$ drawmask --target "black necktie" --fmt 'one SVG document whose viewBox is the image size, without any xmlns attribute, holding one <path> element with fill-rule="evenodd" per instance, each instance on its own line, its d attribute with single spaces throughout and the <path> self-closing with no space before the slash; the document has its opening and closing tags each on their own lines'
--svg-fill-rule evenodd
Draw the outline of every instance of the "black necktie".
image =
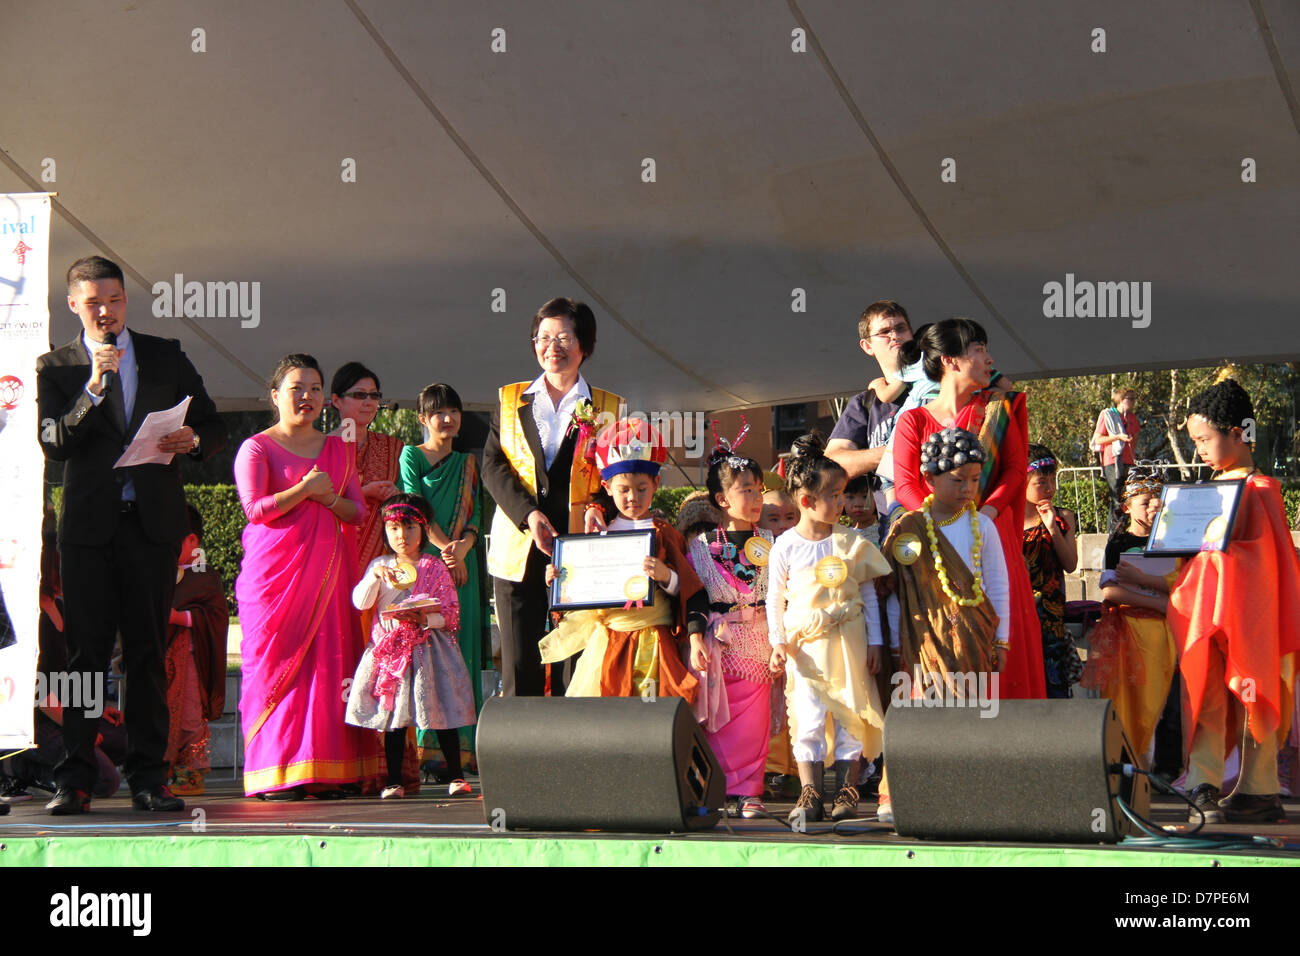
<svg viewBox="0 0 1300 956">
<path fill-rule="evenodd" d="M 124 436 L 126 432 L 127 424 L 124 402 L 122 391 L 122 382 L 119 374 L 112 386 L 108 391 L 104 401 L 110 419 Z"/>
</svg>

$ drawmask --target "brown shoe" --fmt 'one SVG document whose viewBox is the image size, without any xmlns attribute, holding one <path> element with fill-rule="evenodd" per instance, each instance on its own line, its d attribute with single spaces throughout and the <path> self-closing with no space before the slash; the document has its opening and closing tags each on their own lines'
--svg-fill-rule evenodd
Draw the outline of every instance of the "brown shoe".
<svg viewBox="0 0 1300 956">
<path fill-rule="evenodd" d="M 837 822 L 843 820 L 856 818 L 859 799 L 859 792 L 856 787 L 847 784 L 837 792 L 831 813 L 831 819 Z"/>
<path fill-rule="evenodd" d="M 825 820 L 825 810 L 823 802 L 823 795 L 811 785 L 805 785 L 797 802 L 787 818 L 793 823 L 801 819 L 805 822 L 811 821 L 815 822 Z"/>
<path fill-rule="evenodd" d="M 1236 793 L 1221 801 L 1220 808 L 1228 823 L 1287 823 L 1287 817 L 1279 795 L 1257 795 L 1241 793 Z"/>
</svg>

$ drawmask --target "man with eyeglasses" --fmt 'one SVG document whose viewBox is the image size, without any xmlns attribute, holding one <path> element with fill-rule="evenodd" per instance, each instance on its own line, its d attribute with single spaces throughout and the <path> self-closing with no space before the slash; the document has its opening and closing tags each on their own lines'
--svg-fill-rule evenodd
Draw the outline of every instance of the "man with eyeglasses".
<svg viewBox="0 0 1300 956">
<path fill-rule="evenodd" d="M 826 454 L 844 467 L 850 478 L 876 471 L 892 435 L 896 417 L 911 388 L 910 384 L 902 382 L 899 376 L 904 363 L 902 347 L 913 339 L 910 321 L 904 307 L 892 300 L 880 300 L 867 307 L 858 322 L 859 345 L 863 352 L 877 361 L 888 386 L 895 388 L 902 385 L 902 391 L 892 401 L 881 401 L 871 387 L 854 396 L 849 402 L 832 432 Z M 875 491 L 876 509 L 884 514 L 885 504 L 883 491 Z"/>
</svg>

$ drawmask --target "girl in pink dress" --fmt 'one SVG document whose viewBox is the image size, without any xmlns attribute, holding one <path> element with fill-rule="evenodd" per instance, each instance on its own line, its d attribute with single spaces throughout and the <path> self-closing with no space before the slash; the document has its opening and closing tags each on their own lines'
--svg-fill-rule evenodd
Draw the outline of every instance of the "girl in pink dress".
<svg viewBox="0 0 1300 956">
<path fill-rule="evenodd" d="M 920 509 L 929 490 L 921 477 L 920 448 L 928 436 L 953 425 L 977 434 L 987 454 L 980 477 L 979 510 L 992 519 L 997 527 L 1010 579 L 1010 649 L 1001 680 L 1001 697 L 1008 699 L 1040 699 L 1046 695 L 1040 626 L 1022 550 L 1022 524 L 1027 475 L 1027 415 L 1025 394 L 988 389 L 994 361 L 987 351 L 987 337 L 982 327 L 971 319 L 953 318 L 932 325 L 921 338 L 926 375 L 940 383 L 939 396 L 926 405 L 900 413 L 894 430 L 895 492 L 900 506 L 912 512 Z"/>
<path fill-rule="evenodd" d="M 275 425 L 243 442 L 235 461 L 236 482 L 248 523 L 243 533 L 244 558 L 235 588 L 243 634 L 241 648 L 243 682 L 239 702 L 245 745 L 244 776 L 246 793 L 268 799 L 301 799 L 309 791 L 321 798 L 342 796 L 340 785 L 356 783 L 365 773 L 378 773 L 378 759 L 368 770 L 359 756 L 360 730 L 344 723 L 345 680 L 352 676 L 360 656 L 361 634 L 349 596 L 357 562 L 341 523 L 357 524 L 365 514 L 352 448 L 336 437 L 328 437 L 313 428 L 324 400 L 320 368 L 310 355 L 290 355 L 281 360 L 272 377 L 271 399 L 279 415 Z"/>
<path fill-rule="evenodd" d="M 701 686 L 694 707 L 726 777 L 726 795 L 738 798 L 740 815 L 750 819 L 766 813 L 761 801 L 771 728 L 772 678 L 765 606 L 767 583 L 766 557 L 773 541 L 771 534 L 755 527 L 763 508 L 762 468 L 756 461 L 734 454 L 733 444 L 722 441 L 710 456 L 707 486 L 710 497 L 722 512 L 722 524 L 691 539 L 687 557 L 707 591 L 710 607 L 706 634 L 692 636 L 691 668 Z"/>
</svg>

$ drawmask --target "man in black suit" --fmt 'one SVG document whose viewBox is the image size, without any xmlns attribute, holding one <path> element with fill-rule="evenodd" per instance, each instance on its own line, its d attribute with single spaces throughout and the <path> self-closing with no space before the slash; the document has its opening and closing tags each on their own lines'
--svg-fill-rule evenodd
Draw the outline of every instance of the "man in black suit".
<svg viewBox="0 0 1300 956">
<path fill-rule="evenodd" d="M 165 755 L 169 721 L 165 695 L 164 642 L 181 541 L 189 527 L 179 462 L 113 468 L 148 413 L 171 408 L 191 395 L 184 426 L 159 440 L 159 451 L 201 457 L 217 452 L 226 444 L 226 431 L 200 377 L 175 340 L 126 332 L 126 296 L 122 269 L 112 261 L 96 256 L 77 260 L 67 273 L 69 307 L 81 320 L 84 332 L 70 343 L 39 358 L 37 374 L 40 443 L 48 459 L 65 463 L 59 541 L 70 671 L 85 680 L 102 680 L 119 630 L 122 638 L 128 750 L 124 769 L 136 809 L 178 811 L 185 805 L 167 789 Z M 65 757 L 55 771 L 58 790 L 46 808 L 55 815 L 87 811 L 97 772 L 94 751 L 97 722 L 79 708 L 64 708 Z M 117 343 L 104 341 L 111 332 Z"/>
</svg>

